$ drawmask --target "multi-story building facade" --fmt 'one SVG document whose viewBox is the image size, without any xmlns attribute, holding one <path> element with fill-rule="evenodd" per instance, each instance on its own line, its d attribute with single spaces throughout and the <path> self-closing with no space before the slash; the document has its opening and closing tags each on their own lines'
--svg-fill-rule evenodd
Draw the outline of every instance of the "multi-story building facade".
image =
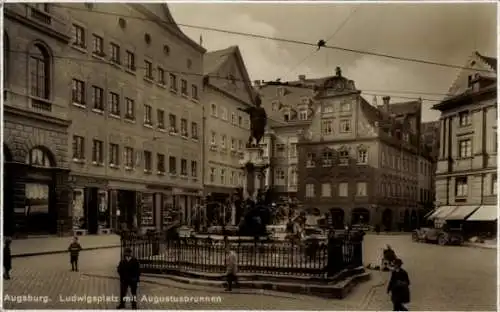
<svg viewBox="0 0 500 312">
<path fill-rule="evenodd" d="M 270 97 L 266 103 L 272 113 L 274 105 L 276 114 L 281 114 L 283 122 L 304 125 L 297 130 L 298 178 L 297 197 L 308 208 L 316 208 L 321 214 L 330 215 L 335 226 L 359 223 L 379 224 L 386 228 L 408 228 L 416 226 L 422 213 L 422 206 L 417 204 L 419 180 L 421 175 L 430 175 L 430 169 L 421 173 L 418 169 L 419 160 L 431 167 L 429 157 L 421 154 L 419 147 L 419 137 L 421 101 L 398 104 L 390 104 L 390 98 L 385 96 L 383 107 L 372 106 L 361 96 L 361 92 L 355 88 L 353 81 L 343 77 L 339 67 L 335 76 L 318 79 L 307 79 L 303 76 L 299 76 L 299 81 L 284 83 L 270 83 L 262 93 L 274 94 L 276 91 L 284 97 L 296 93 L 297 99 L 290 100 L 299 106 L 288 109 L 285 101 L 274 103 L 276 100 Z M 278 166 L 279 162 L 274 162 L 273 166 Z"/>
<path fill-rule="evenodd" d="M 133 4 L 69 3 L 63 6 L 48 4 L 11 4 L 6 7 L 6 30 L 11 50 L 29 51 L 29 55 L 12 52 L 8 53 L 9 79 L 6 105 L 21 111 L 21 116 L 31 113 L 32 117 L 5 117 L 6 146 L 17 162 L 28 162 L 27 168 L 51 167 L 59 169 L 46 169 L 45 177 L 32 186 L 27 184 L 23 193 L 28 215 L 57 206 L 56 220 L 64 222 L 66 228 L 80 228 L 94 234 L 105 229 L 115 229 L 124 223 L 127 227 L 160 228 L 169 221 L 167 210 L 178 208 L 182 220 L 187 221 L 202 194 L 202 134 L 203 108 L 200 102 L 204 49 L 184 35 L 174 22 L 166 4 Z M 55 170 L 63 172 L 55 179 L 48 173 Z M 43 125 L 35 126 L 40 118 L 44 119 Z M 65 185 L 60 192 L 58 185 Z"/>
<path fill-rule="evenodd" d="M 255 93 L 251 84 L 245 65 L 238 47 L 232 46 L 226 49 L 206 53 L 204 59 L 204 84 L 203 88 L 205 107 L 204 118 L 205 140 L 204 151 L 205 155 L 204 170 L 204 192 L 208 196 L 207 211 L 207 218 L 209 222 L 213 221 L 214 217 L 224 215 L 215 211 L 221 208 L 242 185 L 244 181 L 244 172 L 240 160 L 250 135 L 250 120 L 248 114 L 240 110 L 254 105 Z M 228 212 L 227 218 L 231 217 Z"/>
<path fill-rule="evenodd" d="M 483 56 L 476 51 L 467 62 L 466 69 L 461 70 L 451 87 L 447 98 L 433 107 L 441 112 L 440 123 L 440 145 L 436 177 L 436 210 L 429 218 L 434 219 L 443 219 L 485 221 L 493 221 L 497 219 L 497 113 L 498 109 L 497 98 L 497 63 L 496 59 Z"/>
</svg>

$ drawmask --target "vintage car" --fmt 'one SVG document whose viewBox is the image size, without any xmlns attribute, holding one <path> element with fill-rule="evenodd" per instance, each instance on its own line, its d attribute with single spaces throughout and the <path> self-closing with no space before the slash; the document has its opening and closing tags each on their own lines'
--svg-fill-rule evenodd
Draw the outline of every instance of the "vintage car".
<svg viewBox="0 0 500 312">
<path fill-rule="evenodd" d="M 442 228 L 422 228 L 414 230 L 412 234 L 412 241 L 419 242 L 436 243 L 442 246 L 447 245 L 462 245 L 464 241 L 464 237 L 459 229 L 448 229 L 446 230 Z"/>
</svg>

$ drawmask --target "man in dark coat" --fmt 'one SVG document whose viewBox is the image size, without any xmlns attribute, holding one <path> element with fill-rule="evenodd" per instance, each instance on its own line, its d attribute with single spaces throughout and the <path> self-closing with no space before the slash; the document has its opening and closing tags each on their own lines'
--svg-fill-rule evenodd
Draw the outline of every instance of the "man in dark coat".
<svg viewBox="0 0 500 312">
<path fill-rule="evenodd" d="M 4 275 L 4 279 L 9 280 L 10 278 L 10 271 L 12 267 L 11 249 L 10 248 L 11 240 L 8 236 L 7 238 L 6 236 L 4 244 L 3 257 Z"/>
<path fill-rule="evenodd" d="M 394 269 L 392 273 L 391 278 L 388 285 L 387 293 L 391 293 L 391 300 L 393 304 L 393 311 L 408 311 L 408 309 L 403 305 L 410 302 L 410 293 L 409 288 L 410 282 L 408 274 L 405 270 L 401 268 L 403 263 L 401 259 L 395 259 L 394 262 Z"/>
<path fill-rule="evenodd" d="M 116 309 L 121 309 L 125 308 L 125 298 L 127 293 L 129 287 L 131 292 L 132 298 L 132 309 L 137 309 L 137 287 L 139 282 L 140 274 L 140 266 L 138 260 L 132 256 L 132 251 L 129 247 L 124 250 L 124 258 L 120 262 L 117 269 L 120 279 L 120 303 Z"/>
</svg>

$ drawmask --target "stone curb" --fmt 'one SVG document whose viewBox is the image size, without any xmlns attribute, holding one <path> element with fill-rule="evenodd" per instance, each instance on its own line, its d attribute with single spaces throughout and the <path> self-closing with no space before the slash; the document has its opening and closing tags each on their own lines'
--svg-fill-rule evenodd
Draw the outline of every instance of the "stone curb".
<svg viewBox="0 0 500 312">
<path fill-rule="evenodd" d="M 27 257 L 44 255 L 59 254 L 68 253 L 67 249 L 63 250 L 43 251 L 39 252 L 27 253 L 14 254 L 13 253 L 12 258 L 20 258 Z M 108 249 L 121 247 L 121 245 L 120 244 L 116 244 L 114 245 L 103 246 L 95 247 L 83 248 L 82 251 L 87 251 L 103 249 Z"/>
</svg>

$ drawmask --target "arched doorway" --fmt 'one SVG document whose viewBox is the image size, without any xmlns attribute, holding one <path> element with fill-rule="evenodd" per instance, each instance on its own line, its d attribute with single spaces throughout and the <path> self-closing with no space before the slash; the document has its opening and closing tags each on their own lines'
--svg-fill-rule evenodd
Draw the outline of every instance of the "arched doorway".
<svg viewBox="0 0 500 312">
<path fill-rule="evenodd" d="M 404 218 L 403 229 L 404 231 L 408 231 L 410 228 L 410 215 L 409 210 L 405 210 L 404 214 Z"/>
<path fill-rule="evenodd" d="M 343 229 L 344 227 L 344 222 L 345 214 L 343 209 L 339 208 L 332 208 L 331 210 L 330 208 L 331 222 L 332 226 L 336 229 Z"/>
<path fill-rule="evenodd" d="M 410 219 L 411 229 L 413 230 L 417 228 L 418 226 L 418 216 L 416 210 L 412 210 Z"/>
<path fill-rule="evenodd" d="M 370 220 L 370 211 L 364 208 L 355 208 L 352 213 L 352 225 L 359 224 L 369 224 Z"/>
<path fill-rule="evenodd" d="M 55 160 L 51 152 L 46 148 L 42 146 L 38 146 L 31 149 L 26 156 L 25 162 L 28 167 L 27 174 L 25 178 L 25 218 L 24 231 L 28 234 L 41 234 L 48 233 L 53 234 L 57 232 L 57 216 L 55 204 L 55 195 L 54 191 L 55 187 L 54 178 L 51 169 L 56 166 Z"/>
<path fill-rule="evenodd" d="M 382 214 L 382 220 L 383 230 L 386 231 L 390 231 L 392 230 L 393 218 L 393 213 L 391 209 L 388 208 L 384 210 Z"/>
<path fill-rule="evenodd" d="M 3 176 L 3 198 L 4 202 L 3 204 L 4 214 L 3 225 L 4 235 L 9 236 L 13 236 L 15 228 L 14 211 L 14 183 L 12 171 L 13 171 L 9 163 L 13 161 L 11 152 L 7 145 L 3 144 L 3 163 L 4 167 Z"/>
</svg>

